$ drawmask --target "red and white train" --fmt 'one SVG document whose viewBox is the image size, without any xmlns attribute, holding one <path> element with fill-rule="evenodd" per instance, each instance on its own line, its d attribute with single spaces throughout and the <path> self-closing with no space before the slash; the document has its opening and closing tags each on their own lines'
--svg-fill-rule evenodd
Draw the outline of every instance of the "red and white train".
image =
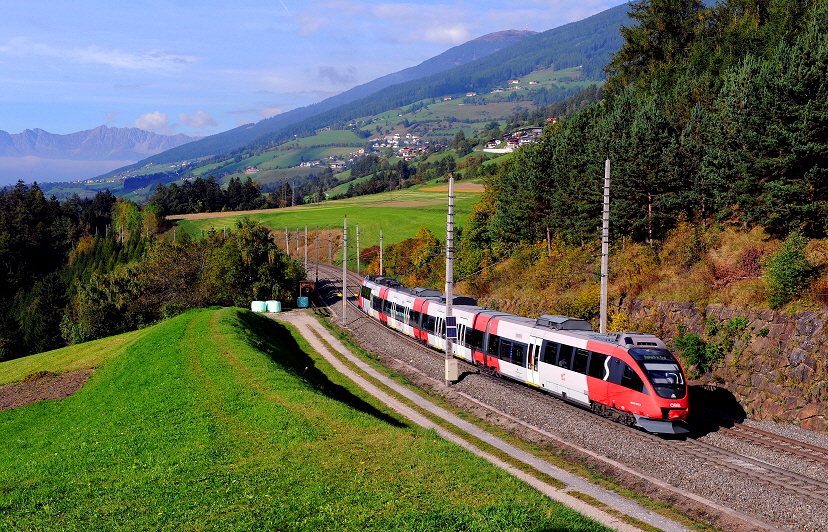
<svg viewBox="0 0 828 532">
<path fill-rule="evenodd" d="M 477 306 L 473 298 L 458 296 L 453 298 L 452 312 L 457 322 L 457 339 L 454 346 L 454 355 L 476 365 L 492 369 L 501 375 L 537 388 L 610 417 L 619 417 L 650 432 L 676 434 L 689 432 L 684 424 L 689 413 L 688 388 L 681 366 L 662 340 L 651 334 L 630 332 L 605 334 L 594 332 L 588 321 L 564 316 L 544 315 L 535 320 Z M 370 275 L 363 280 L 359 296 L 359 306 L 366 314 L 388 326 L 440 350 L 446 349 L 445 298 L 439 290 L 416 288 L 410 290 L 391 278 Z"/>
</svg>

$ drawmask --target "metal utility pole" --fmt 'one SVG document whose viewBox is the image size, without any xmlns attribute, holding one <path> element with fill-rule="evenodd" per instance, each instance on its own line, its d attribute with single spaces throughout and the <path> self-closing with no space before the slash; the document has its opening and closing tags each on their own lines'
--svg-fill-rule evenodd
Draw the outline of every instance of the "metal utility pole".
<svg viewBox="0 0 828 532">
<path fill-rule="evenodd" d="M 317 226 L 315 234 L 315 247 L 316 253 L 315 262 L 316 266 L 315 271 L 316 271 L 315 276 L 315 281 L 318 285 L 318 274 L 319 268 L 318 270 L 319 260 L 319 229 Z"/>
<path fill-rule="evenodd" d="M 384 275 L 383 264 L 383 236 L 382 229 L 380 229 L 380 238 L 379 236 L 380 244 L 380 258 L 379 271 L 379 275 L 382 276 Z"/>
<path fill-rule="evenodd" d="M 305 233 L 304 238 L 305 236 L 304 257 L 304 267 L 307 274 L 308 260 L 308 227 L 306 224 L 305 229 Z"/>
<path fill-rule="evenodd" d="M 299 228 L 297 228 L 295 233 L 296 243 L 296 255 L 297 261 L 300 256 L 299 241 Z"/>
<path fill-rule="evenodd" d="M 343 241 L 343 257 L 342 302 L 342 326 L 346 327 L 347 297 L 347 217 L 344 218 Z"/>
<path fill-rule="evenodd" d="M 449 177 L 447 228 L 446 239 L 446 282 L 445 286 L 446 300 L 446 338 L 445 361 L 445 381 L 446 387 L 458 379 L 458 362 L 453 356 L 453 343 L 457 336 L 456 317 L 453 316 L 453 269 L 454 251 L 453 247 L 454 217 L 454 177 Z"/>
<path fill-rule="evenodd" d="M 608 157 L 605 162 L 604 193 L 602 231 L 601 271 L 600 304 L 599 333 L 607 333 L 607 324 L 608 272 L 609 236 L 609 215 L 610 205 L 609 201 L 610 181 L 610 161 Z"/>
<path fill-rule="evenodd" d="M 328 250 L 328 255 L 329 255 L 328 259 L 329 259 L 328 263 L 329 265 L 333 265 L 332 258 L 332 242 L 333 240 L 332 235 L 329 231 L 328 236 L 328 245 L 329 243 Z"/>
<path fill-rule="evenodd" d="M 289 231 L 287 225 L 285 228 L 286 248 L 285 250 L 288 255 L 289 257 L 290 255 L 290 250 L 289 235 Z"/>
<path fill-rule="evenodd" d="M 360 234 L 359 230 L 359 226 L 360 225 L 356 224 L 356 256 L 357 272 L 360 272 L 360 251 L 359 236 Z"/>
</svg>

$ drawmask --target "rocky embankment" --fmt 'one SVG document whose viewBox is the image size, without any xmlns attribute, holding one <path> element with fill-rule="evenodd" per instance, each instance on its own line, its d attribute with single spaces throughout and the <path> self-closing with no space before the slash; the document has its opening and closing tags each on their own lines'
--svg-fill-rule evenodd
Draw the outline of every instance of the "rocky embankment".
<svg viewBox="0 0 828 532">
<path fill-rule="evenodd" d="M 814 431 L 828 431 L 828 340 L 826 330 L 828 311 L 808 311 L 790 315 L 766 309 L 751 309 L 712 304 L 699 308 L 691 303 L 635 301 L 625 310 L 633 327 L 656 333 L 671 345 L 684 327 L 684 334 L 697 334 L 718 358 L 705 373 L 693 380 L 691 384 L 712 386 L 727 389 L 751 419 L 790 422 Z"/>
</svg>

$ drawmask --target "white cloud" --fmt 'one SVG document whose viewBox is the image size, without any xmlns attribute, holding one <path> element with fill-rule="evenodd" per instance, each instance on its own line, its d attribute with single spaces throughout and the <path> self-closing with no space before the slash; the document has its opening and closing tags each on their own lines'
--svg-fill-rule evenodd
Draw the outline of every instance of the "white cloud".
<svg viewBox="0 0 828 532">
<path fill-rule="evenodd" d="M 434 43 L 457 45 L 469 41 L 472 37 L 468 29 L 460 25 L 445 27 L 435 27 L 426 29 L 423 33 L 421 40 Z"/>
<path fill-rule="evenodd" d="M 154 112 L 145 114 L 135 120 L 135 127 L 144 130 L 159 133 L 164 133 L 170 131 L 170 123 L 167 114 L 155 110 Z"/>
<path fill-rule="evenodd" d="M 97 46 L 91 46 L 84 48 L 56 48 L 44 43 L 36 43 L 27 38 L 14 38 L 6 46 L 0 46 L 0 54 L 4 54 L 24 57 L 31 56 L 38 56 L 47 57 L 80 63 L 87 63 L 100 64 L 133 70 L 164 71 L 179 70 L 198 61 L 195 57 L 179 54 L 170 53 L 159 50 L 151 50 L 139 53 L 122 51 L 117 49 L 107 50 Z"/>
<path fill-rule="evenodd" d="M 201 129 L 209 127 L 214 127 L 218 125 L 217 121 L 209 114 L 203 111 L 199 110 L 195 115 L 188 115 L 184 113 L 178 114 L 179 122 L 183 125 L 198 129 Z"/>
</svg>

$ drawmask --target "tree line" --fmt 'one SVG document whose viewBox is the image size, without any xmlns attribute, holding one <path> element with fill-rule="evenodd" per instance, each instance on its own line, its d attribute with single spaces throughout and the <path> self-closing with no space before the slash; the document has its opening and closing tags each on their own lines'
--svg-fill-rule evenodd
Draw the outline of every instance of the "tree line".
<svg viewBox="0 0 828 532">
<path fill-rule="evenodd" d="M 276 246 L 267 229 L 249 220 L 243 220 L 229 233 L 211 233 L 199 241 L 178 233 L 176 240 L 158 238 L 165 226 L 164 217 L 157 205 L 142 207 L 104 191 L 89 200 L 74 196 L 61 203 L 54 198 L 46 198 L 36 183 L 30 186 L 20 181 L 15 186 L 0 190 L 0 269 L 4 278 L 0 286 L 0 360 L 6 360 L 134 329 L 192 308 L 213 305 L 248 305 L 251 299 L 288 298 L 304 274 L 301 265 L 292 260 Z"/>
</svg>

